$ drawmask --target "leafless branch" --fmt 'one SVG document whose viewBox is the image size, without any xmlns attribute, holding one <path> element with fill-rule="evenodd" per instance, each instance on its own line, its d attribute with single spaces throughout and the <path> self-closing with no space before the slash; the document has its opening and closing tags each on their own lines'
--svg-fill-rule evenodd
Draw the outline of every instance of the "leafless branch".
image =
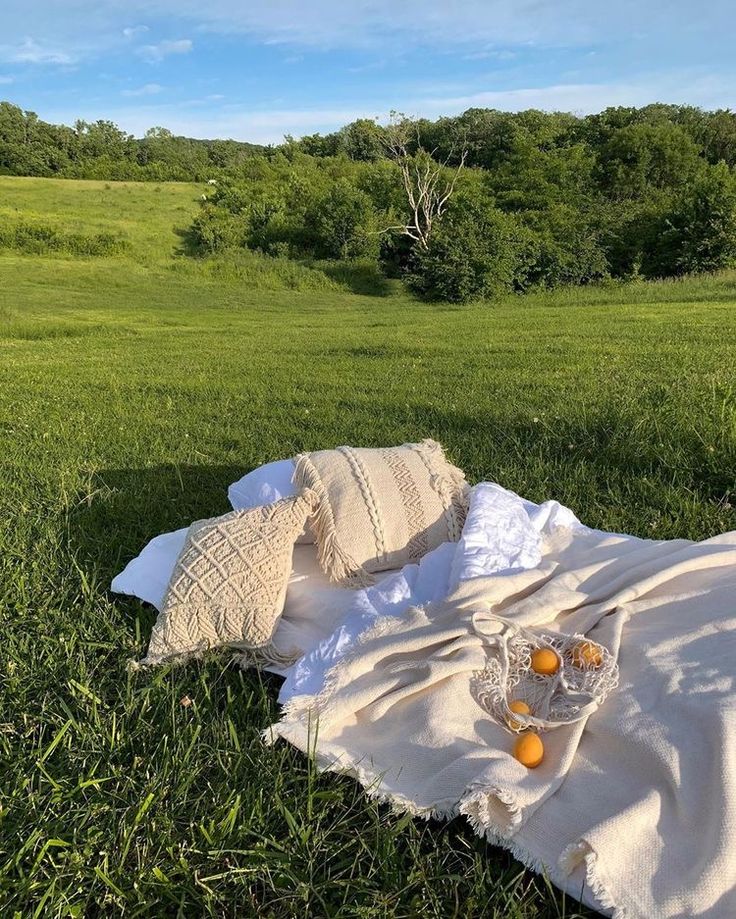
<svg viewBox="0 0 736 919">
<path fill-rule="evenodd" d="M 404 226 L 387 228 L 383 232 L 390 230 L 398 231 L 411 238 L 422 248 L 426 249 L 435 224 L 443 215 L 454 192 L 459 176 L 465 165 L 468 152 L 466 146 L 462 147 L 459 162 L 454 168 L 450 177 L 446 178 L 455 151 L 454 146 L 443 160 L 437 159 L 437 148 L 430 151 L 423 149 L 417 126 L 404 117 L 392 112 L 392 120 L 386 131 L 386 148 L 390 157 L 397 163 L 410 212 L 410 218 Z M 416 151 L 411 153 L 409 140 L 412 135 Z"/>
</svg>

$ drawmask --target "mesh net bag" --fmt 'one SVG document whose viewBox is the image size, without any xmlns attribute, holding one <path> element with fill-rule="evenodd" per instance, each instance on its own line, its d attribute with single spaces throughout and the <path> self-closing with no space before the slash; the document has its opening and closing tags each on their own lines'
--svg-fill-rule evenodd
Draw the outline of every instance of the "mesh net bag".
<svg viewBox="0 0 736 919">
<path fill-rule="evenodd" d="M 487 638 L 488 660 L 485 668 L 474 675 L 471 688 L 476 700 L 496 720 L 517 733 L 530 728 L 542 731 L 581 720 L 598 708 L 618 683 L 618 667 L 613 657 L 605 647 L 581 634 L 568 635 L 521 628 L 506 620 L 492 616 L 482 621 L 474 621 L 476 631 Z M 557 657 L 557 670 L 550 674 L 541 674 L 532 669 L 532 658 L 536 650 L 550 649 Z M 530 713 L 514 712 L 509 706 L 514 702 L 524 702 Z M 484 627 L 487 622 L 501 630 L 489 636 Z"/>
</svg>

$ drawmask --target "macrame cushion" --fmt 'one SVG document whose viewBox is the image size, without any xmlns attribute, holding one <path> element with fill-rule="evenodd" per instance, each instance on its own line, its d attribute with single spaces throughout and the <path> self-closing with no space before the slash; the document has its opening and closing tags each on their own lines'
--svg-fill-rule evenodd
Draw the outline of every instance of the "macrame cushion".
<svg viewBox="0 0 736 919">
<path fill-rule="evenodd" d="M 283 610 L 295 542 L 317 502 L 314 493 L 307 492 L 253 509 L 232 512 L 220 517 L 196 522 L 189 529 L 185 543 L 174 568 L 160 613 L 152 631 L 147 656 L 140 664 L 151 665 L 225 646 L 262 651 L 268 660 L 268 647 Z"/>
<path fill-rule="evenodd" d="M 372 583 L 374 572 L 399 568 L 416 561 L 442 542 L 459 540 L 466 511 L 468 487 L 463 472 L 446 461 L 441 445 L 427 439 L 420 443 L 377 449 L 343 447 L 296 456 L 295 485 L 313 490 L 320 500 L 312 525 L 317 539 L 320 564 L 332 580 L 345 586 L 365 586 Z"/>
</svg>

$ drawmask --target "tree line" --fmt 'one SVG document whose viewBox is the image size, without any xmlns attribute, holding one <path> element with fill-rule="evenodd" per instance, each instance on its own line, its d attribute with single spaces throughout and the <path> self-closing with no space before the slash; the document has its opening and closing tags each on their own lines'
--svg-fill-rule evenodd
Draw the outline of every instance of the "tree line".
<svg viewBox="0 0 736 919">
<path fill-rule="evenodd" d="M 435 120 L 396 118 L 388 126 L 361 119 L 330 135 L 312 135 L 267 148 L 227 141 L 195 141 L 155 129 L 136 141 L 107 122 L 65 128 L 48 125 L 5 103 L 0 104 L 0 171 L 21 174 L 74 175 L 79 177 L 213 180 L 191 229 L 192 244 L 203 256 L 245 249 L 299 260 L 370 261 L 386 275 L 401 278 L 426 297 L 461 301 L 516 290 L 586 283 L 607 278 L 657 278 L 732 267 L 736 264 L 736 115 L 728 110 L 709 112 L 688 106 L 652 105 L 640 108 L 616 107 L 586 117 L 532 110 L 515 113 L 473 108 L 460 116 Z M 449 191 L 428 227 L 415 225 L 425 203 L 421 183 L 430 184 L 437 203 Z M 17 148 L 25 146 L 36 152 L 23 157 Z"/>
<path fill-rule="evenodd" d="M 253 154 L 266 152 L 264 146 L 229 140 L 200 140 L 177 136 L 165 128 L 152 126 L 142 138 L 136 138 L 107 119 L 89 123 L 80 119 L 72 126 L 50 124 L 40 119 L 33 111 L 26 111 L 6 101 L 0 101 L 0 174 L 30 176 L 108 180 L 169 181 L 205 181 L 212 176 L 235 172 L 243 161 Z"/>
</svg>

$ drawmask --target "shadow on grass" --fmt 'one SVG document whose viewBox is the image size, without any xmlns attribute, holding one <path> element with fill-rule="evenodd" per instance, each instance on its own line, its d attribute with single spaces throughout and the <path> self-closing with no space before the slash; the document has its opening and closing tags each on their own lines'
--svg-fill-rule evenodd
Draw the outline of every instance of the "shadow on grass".
<svg viewBox="0 0 736 919">
<path fill-rule="evenodd" d="M 192 521 L 225 513 L 231 509 L 227 497 L 227 487 L 246 471 L 240 466 L 215 466 L 166 465 L 140 469 L 108 469 L 95 473 L 84 496 L 80 497 L 67 517 L 70 546 L 84 570 L 92 572 L 106 585 L 155 535 L 188 526 Z"/>
<path fill-rule="evenodd" d="M 326 262 L 321 261 L 315 263 L 314 267 L 319 269 L 329 278 L 345 287 L 355 294 L 378 297 L 387 297 L 393 292 L 398 282 L 392 282 L 384 276 L 376 264 L 368 262 Z"/>
<path fill-rule="evenodd" d="M 201 256 L 201 251 L 199 248 L 195 235 L 191 226 L 185 227 L 174 227 L 174 234 L 180 239 L 180 244 L 174 248 L 174 256 L 185 256 L 193 258 Z"/>
</svg>

